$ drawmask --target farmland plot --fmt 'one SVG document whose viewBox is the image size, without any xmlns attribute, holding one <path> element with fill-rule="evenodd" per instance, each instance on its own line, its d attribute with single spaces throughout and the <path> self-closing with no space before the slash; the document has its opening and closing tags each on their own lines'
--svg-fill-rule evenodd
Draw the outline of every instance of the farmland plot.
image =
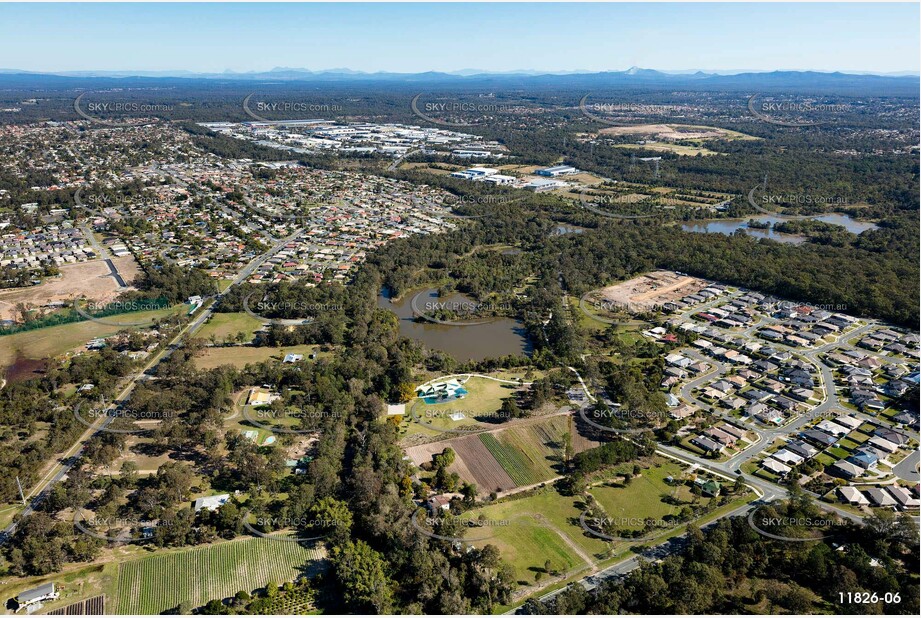
<svg viewBox="0 0 921 618">
<path fill-rule="evenodd" d="M 295 580 L 310 567 L 316 568 L 324 553 L 321 548 L 306 548 L 296 543 L 260 538 L 252 538 L 151 556 L 120 564 L 118 586 L 119 614 L 158 614 L 187 602 L 194 608 L 213 600 L 229 597 L 242 590 L 249 592 L 264 587 L 270 580 L 278 584 Z"/>
</svg>

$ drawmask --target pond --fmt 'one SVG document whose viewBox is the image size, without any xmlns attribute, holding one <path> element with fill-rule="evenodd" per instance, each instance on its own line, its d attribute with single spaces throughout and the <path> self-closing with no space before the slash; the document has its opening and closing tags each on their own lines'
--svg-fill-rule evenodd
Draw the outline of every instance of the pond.
<svg viewBox="0 0 921 618">
<path fill-rule="evenodd" d="M 682 224 L 683 230 L 695 233 L 717 233 L 729 235 L 740 229 L 755 238 L 765 238 L 788 244 L 801 244 L 807 240 L 802 235 L 778 233 L 771 228 L 766 229 L 748 228 L 748 222 L 751 218 L 757 222 L 773 224 L 796 219 L 811 219 L 841 226 L 851 233 L 859 234 L 865 231 L 878 228 L 874 223 L 856 220 L 847 215 L 839 213 L 831 213 L 815 216 L 801 217 L 766 215 L 759 215 L 741 219 L 724 219 L 690 222 Z"/>
<path fill-rule="evenodd" d="M 559 236 L 571 234 L 579 234 L 585 232 L 587 228 L 572 225 L 568 224 L 560 223 L 551 231 L 551 236 Z"/>
<path fill-rule="evenodd" d="M 490 318 L 467 325 L 450 325 L 417 320 L 413 305 L 419 310 L 424 311 L 435 303 L 462 304 L 476 303 L 472 299 L 458 292 L 439 298 L 436 288 L 414 290 L 405 294 L 398 300 L 391 302 L 388 290 L 384 290 L 378 297 L 378 306 L 390 310 L 398 316 L 401 335 L 419 341 L 429 348 L 446 352 L 461 362 L 472 360 L 476 361 L 488 358 L 495 358 L 511 354 L 520 355 L 529 355 L 533 349 L 523 324 L 517 320 L 509 318 Z"/>
</svg>

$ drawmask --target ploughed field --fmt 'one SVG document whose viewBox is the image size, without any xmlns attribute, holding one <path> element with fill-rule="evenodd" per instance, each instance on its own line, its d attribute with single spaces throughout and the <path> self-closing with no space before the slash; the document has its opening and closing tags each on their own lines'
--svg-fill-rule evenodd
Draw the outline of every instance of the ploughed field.
<svg viewBox="0 0 921 618">
<path fill-rule="evenodd" d="M 405 451 L 417 466 L 431 461 L 433 455 L 440 453 L 446 448 L 453 449 L 457 457 L 449 470 L 457 473 L 465 481 L 475 484 L 482 493 L 503 492 L 551 480 L 559 475 L 557 469 L 562 457 L 564 446 L 564 434 L 569 433 L 573 436 L 573 447 L 576 453 L 599 444 L 579 435 L 574 423 L 570 426 L 570 416 L 559 415 L 511 424 L 509 428 L 456 437 L 409 448 Z"/>
</svg>

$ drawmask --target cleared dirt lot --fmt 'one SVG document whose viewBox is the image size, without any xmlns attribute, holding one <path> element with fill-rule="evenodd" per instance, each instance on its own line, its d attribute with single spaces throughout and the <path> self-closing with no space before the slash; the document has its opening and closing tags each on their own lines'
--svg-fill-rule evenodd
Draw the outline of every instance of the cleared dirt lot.
<svg viewBox="0 0 921 618">
<path fill-rule="evenodd" d="M 698 140 L 721 139 L 756 139 L 750 136 L 737 132 L 715 127 L 674 124 L 648 124 L 644 125 L 637 125 L 605 128 L 600 131 L 601 135 L 653 135 L 662 140 Z"/>
<path fill-rule="evenodd" d="M 18 288 L 0 291 L 0 319 L 14 319 L 16 303 L 21 303 L 33 307 L 41 307 L 53 302 L 70 302 L 82 296 L 96 301 L 105 302 L 112 300 L 121 292 L 132 288 L 119 288 L 106 262 L 100 259 L 81 263 L 60 266 L 61 276 L 49 279 L 39 285 L 26 288 Z M 126 282 L 130 283 L 139 274 L 140 269 L 132 255 L 111 259 Z"/>
<path fill-rule="evenodd" d="M 142 270 L 139 264 L 132 255 L 128 255 L 120 257 L 113 257 L 111 260 L 126 283 L 131 286 L 135 279 L 142 274 Z"/>
<path fill-rule="evenodd" d="M 618 307 L 623 307 L 629 311 L 638 312 L 656 309 L 665 303 L 674 301 L 707 287 L 709 283 L 704 280 L 688 276 L 680 276 L 671 271 L 655 271 L 633 279 L 604 288 L 595 293 L 600 298 Z"/>
</svg>

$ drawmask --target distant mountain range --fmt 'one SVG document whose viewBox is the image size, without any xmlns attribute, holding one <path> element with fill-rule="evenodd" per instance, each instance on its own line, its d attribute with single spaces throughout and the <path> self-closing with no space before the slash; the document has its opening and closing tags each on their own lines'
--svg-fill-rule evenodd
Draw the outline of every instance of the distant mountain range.
<svg viewBox="0 0 921 618">
<path fill-rule="evenodd" d="M 455 71 L 414 73 L 368 72 L 342 68 L 335 68 L 315 71 L 303 68 L 276 67 L 268 71 L 237 72 L 230 69 L 220 73 L 179 70 L 147 71 L 115 71 L 99 70 L 77 71 L 27 71 L 15 69 L 0 69 L 0 74 L 35 74 L 71 77 L 110 77 L 115 78 L 138 77 L 169 77 L 209 79 L 278 79 L 299 80 L 313 77 L 371 79 L 409 79 L 420 76 L 490 77 L 495 76 L 533 76 L 596 75 L 655 76 L 683 76 L 692 75 L 699 78 L 717 76 L 729 76 L 745 74 L 784 73 L 799 73 L 833 75 L 863 75 L 887 77 L 920 77 L 921 73 L 908 71 L 882 73 L 862 71 L 840 71 L 836 72 L 806 71 L 724 70 L 685 70 L 663 71 L 632 67 L 624 71 L 607 71 L 603 72 L 582 70 L 554 71 L 526 70 L 492 71 L 477 69 L 464 69 Z"/>
<path fill-rule="evenodd" d="M 352 85 L 411 86 L 418 88 L 423 85 L 456 88 L 526 89 L 531 88 L 631 89 L 692 88 L 696 90 L 792 91 L 860 95 L 885 95 L 918 96 L 920 79 L 917 73 L 905 72 L 882 75 L 862 73 L 799 71 L 734 72 L 730 71 L 660 71 L 635 67 L 622 71 L 590 72 L 585 71 L 557 72 L 524 71 L 486 72 L 472 69 L 450 72 L 397 73 L 393 72 L 368 73 L 349 69 L 311 70 L 299 68 L 278 67 L 269 71 L 247 72 L 198 73 L 189 71 L 82 71 L 38 73 L 11 69 L 0 69 L 0 83 L 7 87 L 34 87 L 73 88 L 178 86 L 196 81 L 293 87 L 303 84 L 348 86 Z"/>
</svg>

